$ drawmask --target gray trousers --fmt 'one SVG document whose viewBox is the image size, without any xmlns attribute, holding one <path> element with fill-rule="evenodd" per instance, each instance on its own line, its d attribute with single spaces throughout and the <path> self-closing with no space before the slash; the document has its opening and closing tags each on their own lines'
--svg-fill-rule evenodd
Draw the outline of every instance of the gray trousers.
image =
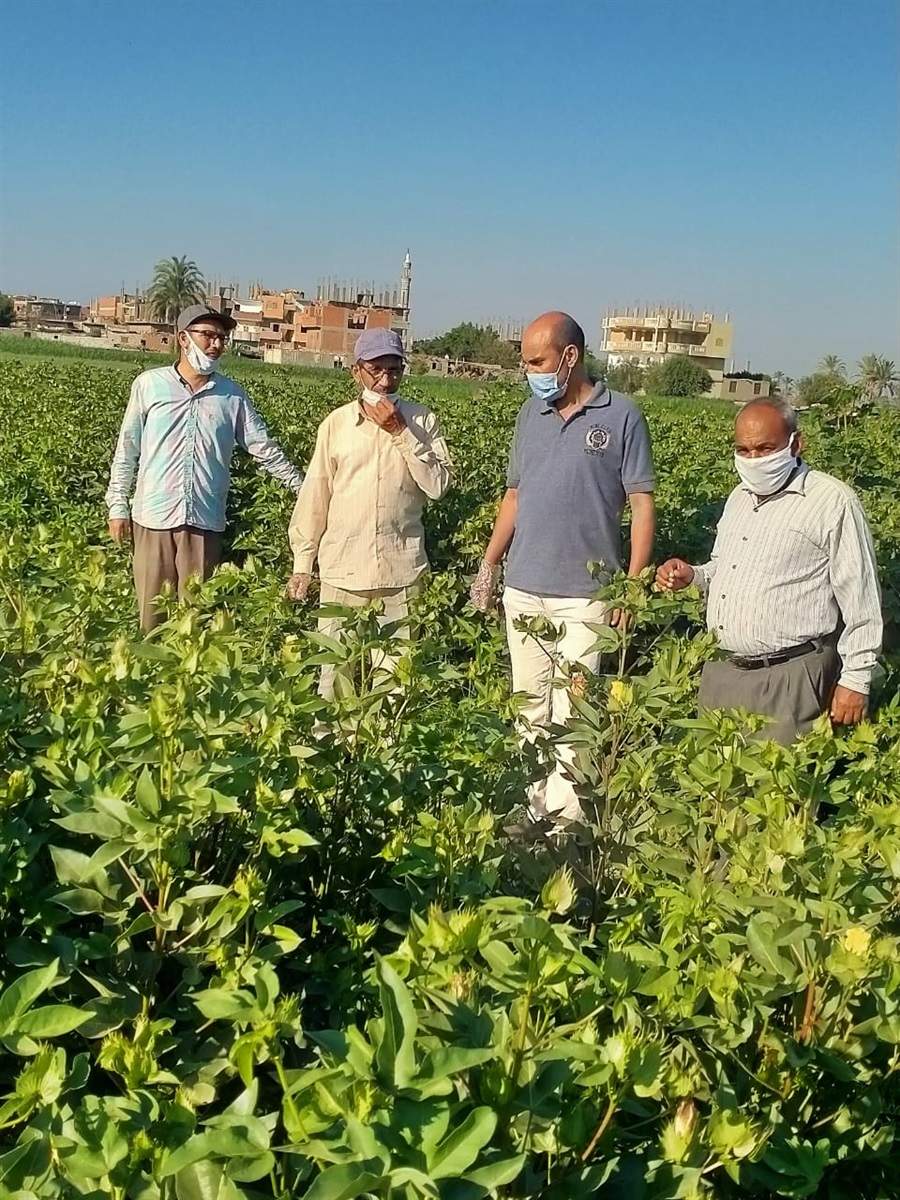
<svg viewBox="0 0 900 1200">
<path fill-rule="evenodd" d="M 753 669 L 739 668 L 728 660 L 707 662 L 703 670 L 698 697 L 700 709 L 739 708 L 772 718 L 774 723 L 766 726 L 757 736 L 787 745 L 810 729 L 814 721 L 827 709 L 841 670 L 841 662 L 835 646 L 835 639 L 831 637 L 809 653 L 773 666 Z"/>
<path fill-rule="evenodd" d="M 140 623 L 142 630 L 150 630 L 165 619 L 155 602 L 165 583 L 169 582 L 176 588 L 180 598 L 184 593 L 184 586 L 189 576 L 196 575 L 202 580 L 208 579 L 221 559 L 223 534 L 186 525 L 171 529 L 161 530 L 148 529 L 133 522 L 133 574 L 138 604 Z"/>
</svg>

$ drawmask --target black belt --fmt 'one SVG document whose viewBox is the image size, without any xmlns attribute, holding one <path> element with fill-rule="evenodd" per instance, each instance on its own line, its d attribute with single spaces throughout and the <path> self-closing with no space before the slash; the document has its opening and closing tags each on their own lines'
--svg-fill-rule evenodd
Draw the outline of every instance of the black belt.
<svg viewBox="0 0 900 1200">
<path fill-rule="evenodd" d="M 731 655 L 728 660 L 732 665 L 743 670 L 754 670 L 778 665 L 822 649 L 825 639 L 820 638 L 807 641 L 798 645 L 768 655 L 749 657 Z"/>
</svg>

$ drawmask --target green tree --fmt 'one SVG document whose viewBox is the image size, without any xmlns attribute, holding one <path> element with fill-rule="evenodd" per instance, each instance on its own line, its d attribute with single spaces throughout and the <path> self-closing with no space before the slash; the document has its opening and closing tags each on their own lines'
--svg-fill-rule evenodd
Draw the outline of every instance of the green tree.
<svg viewBox="0 0 900 1200">
<path fill-rule="evenodd" d="M 205 284 L 204 279 L 196 263 L 185 256 L 179 257 L 173 256 L 156 263 L 153 280 L 147 293 L 147 298 L 151 315 L 155 319 L 172 322 L 180 310 L 193 304 L 202 303 L 205 298 Z"/>
<path fill-rule="evenodd" d="M 14 309 L 12 300 L 10 296 L 0 292 L 0 327 L 7 327 L 11 326 L 14 314 Z"/>
<path fill-rule="evenodd" d="M 846 385 L 846 380 L 832 372 L 818 371 L 802 378 L 797 386 L 796 399 L 799 408 L 818 407 L 827 404 L 836 390 Z"/>
<path fill-rule="evenodd" d="M 857 381 L 865 394 L 875 399 L 886 397 L 891 398 L 897 395 L 900 384 L 900 375 L 894 363 L 886 358 L 868 354 L 857 363 Z"/>
<path fill-rule="evenodd" d="M 775 371 L 771 377 L 771 384 L 772 392 L 789 399 L 795 392 L 795 380 L 782 371 Z"/>
<path fill-rule="evenodd" d="M 644 378 L 644 387 L 647 394 L 668 397 L 684 397 L 699 396 L 709 392 L 712 386 L 712 378 L 709 372 L 684 355 L 674 355 L 648 369 Z"/>
<path fill-rule="evenodd" d="M 585 347 L 585 368 L 590 378 L 596 382 L 602 380 L 606 380 L 607 368 L 606 363 L 595 354 L 590 347 Z"/>
<path fill-rule="evenodd" d="M 424 353 L 438 355 L 469 362 L 477 362 L 511 368 L 517 366 L 520 360 L 519 352 L 515 345 L 501 338 L 495 329 L 489 326 L 481 326 L 464 321 L 438 337 L 416 341 L 413 350 Z"/>
<path fill-rule="evenodd" d="M 607 385 L 611 390 L 629 395 L 634 395 L 644 387 L 645 379 L 645 369 L 636 361 L 622 363 L 608 369 L 605 378 Z"/>
<path fill-rule="evenodd" d="M 815 373 L 836 377 L 840 379 L 846 379 L 846 364 L 836 355 L 830 354 L 824 356 L 818 366 Z"/>
</svg>

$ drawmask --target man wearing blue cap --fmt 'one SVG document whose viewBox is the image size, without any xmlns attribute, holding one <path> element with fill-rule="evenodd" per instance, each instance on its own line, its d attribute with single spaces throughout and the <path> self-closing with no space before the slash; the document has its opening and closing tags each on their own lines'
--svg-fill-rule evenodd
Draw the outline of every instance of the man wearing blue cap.
<svg viewBox="0 0 900 1200">
<path fill-rule="evenodd" d="M 403 619 L 428 567 L 422 518 L 426 500 L 438 500 L 450 483 L 450 457 L 435 416 L 427 407 L 400 398 L 398 391 L 406 364 L 401 336 L 389 329 L 368 329 L 356 341 L 352 374 L 360 390 L 359 397 L 328 414 L 319 428 L 314 452 L 289 525 L 289 539 L 293 554 L 293 572 L 287 584 L 288 597 L 299 602 L 307 595 L 315 562 L 319 565 L 321 603 L 359 607 L 376 600 L 383 602 L 382 624 Z M 334 696 L 335 670 L 325 665 L 318 690 L 326 699 Z M 340 623 L 336 618 L 320 618 L 319 631 L 333 637 L 339 633 Z"/>
</svg>

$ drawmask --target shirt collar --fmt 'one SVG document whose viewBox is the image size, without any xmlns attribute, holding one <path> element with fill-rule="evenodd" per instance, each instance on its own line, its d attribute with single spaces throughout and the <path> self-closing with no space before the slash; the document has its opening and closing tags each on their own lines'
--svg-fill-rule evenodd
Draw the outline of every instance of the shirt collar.
<svg viewBox="0 0 900 1200">
<path fill-rule="evenodd" d="M 596 383 L 592 392 L 579 411 L 590 408 L 599 408 L 608 407 L 611 403 L 611 393 L 602 381 Z M 542 405 L 540 412 L 544 414 L 555 412 L 558 401 Z"/>
<path fill-rule="evenodd" d="M 175 378 L 183 387 L 189 391 L 191 395 L 196 395 L 214 385 L 216 377 L 215 374 L 208 377 L 206 382 L 195 390 L 192 390 L 190 384 L 181 374 L 176 363 L 171 368 L 173 374 Z"/>
</svg>

